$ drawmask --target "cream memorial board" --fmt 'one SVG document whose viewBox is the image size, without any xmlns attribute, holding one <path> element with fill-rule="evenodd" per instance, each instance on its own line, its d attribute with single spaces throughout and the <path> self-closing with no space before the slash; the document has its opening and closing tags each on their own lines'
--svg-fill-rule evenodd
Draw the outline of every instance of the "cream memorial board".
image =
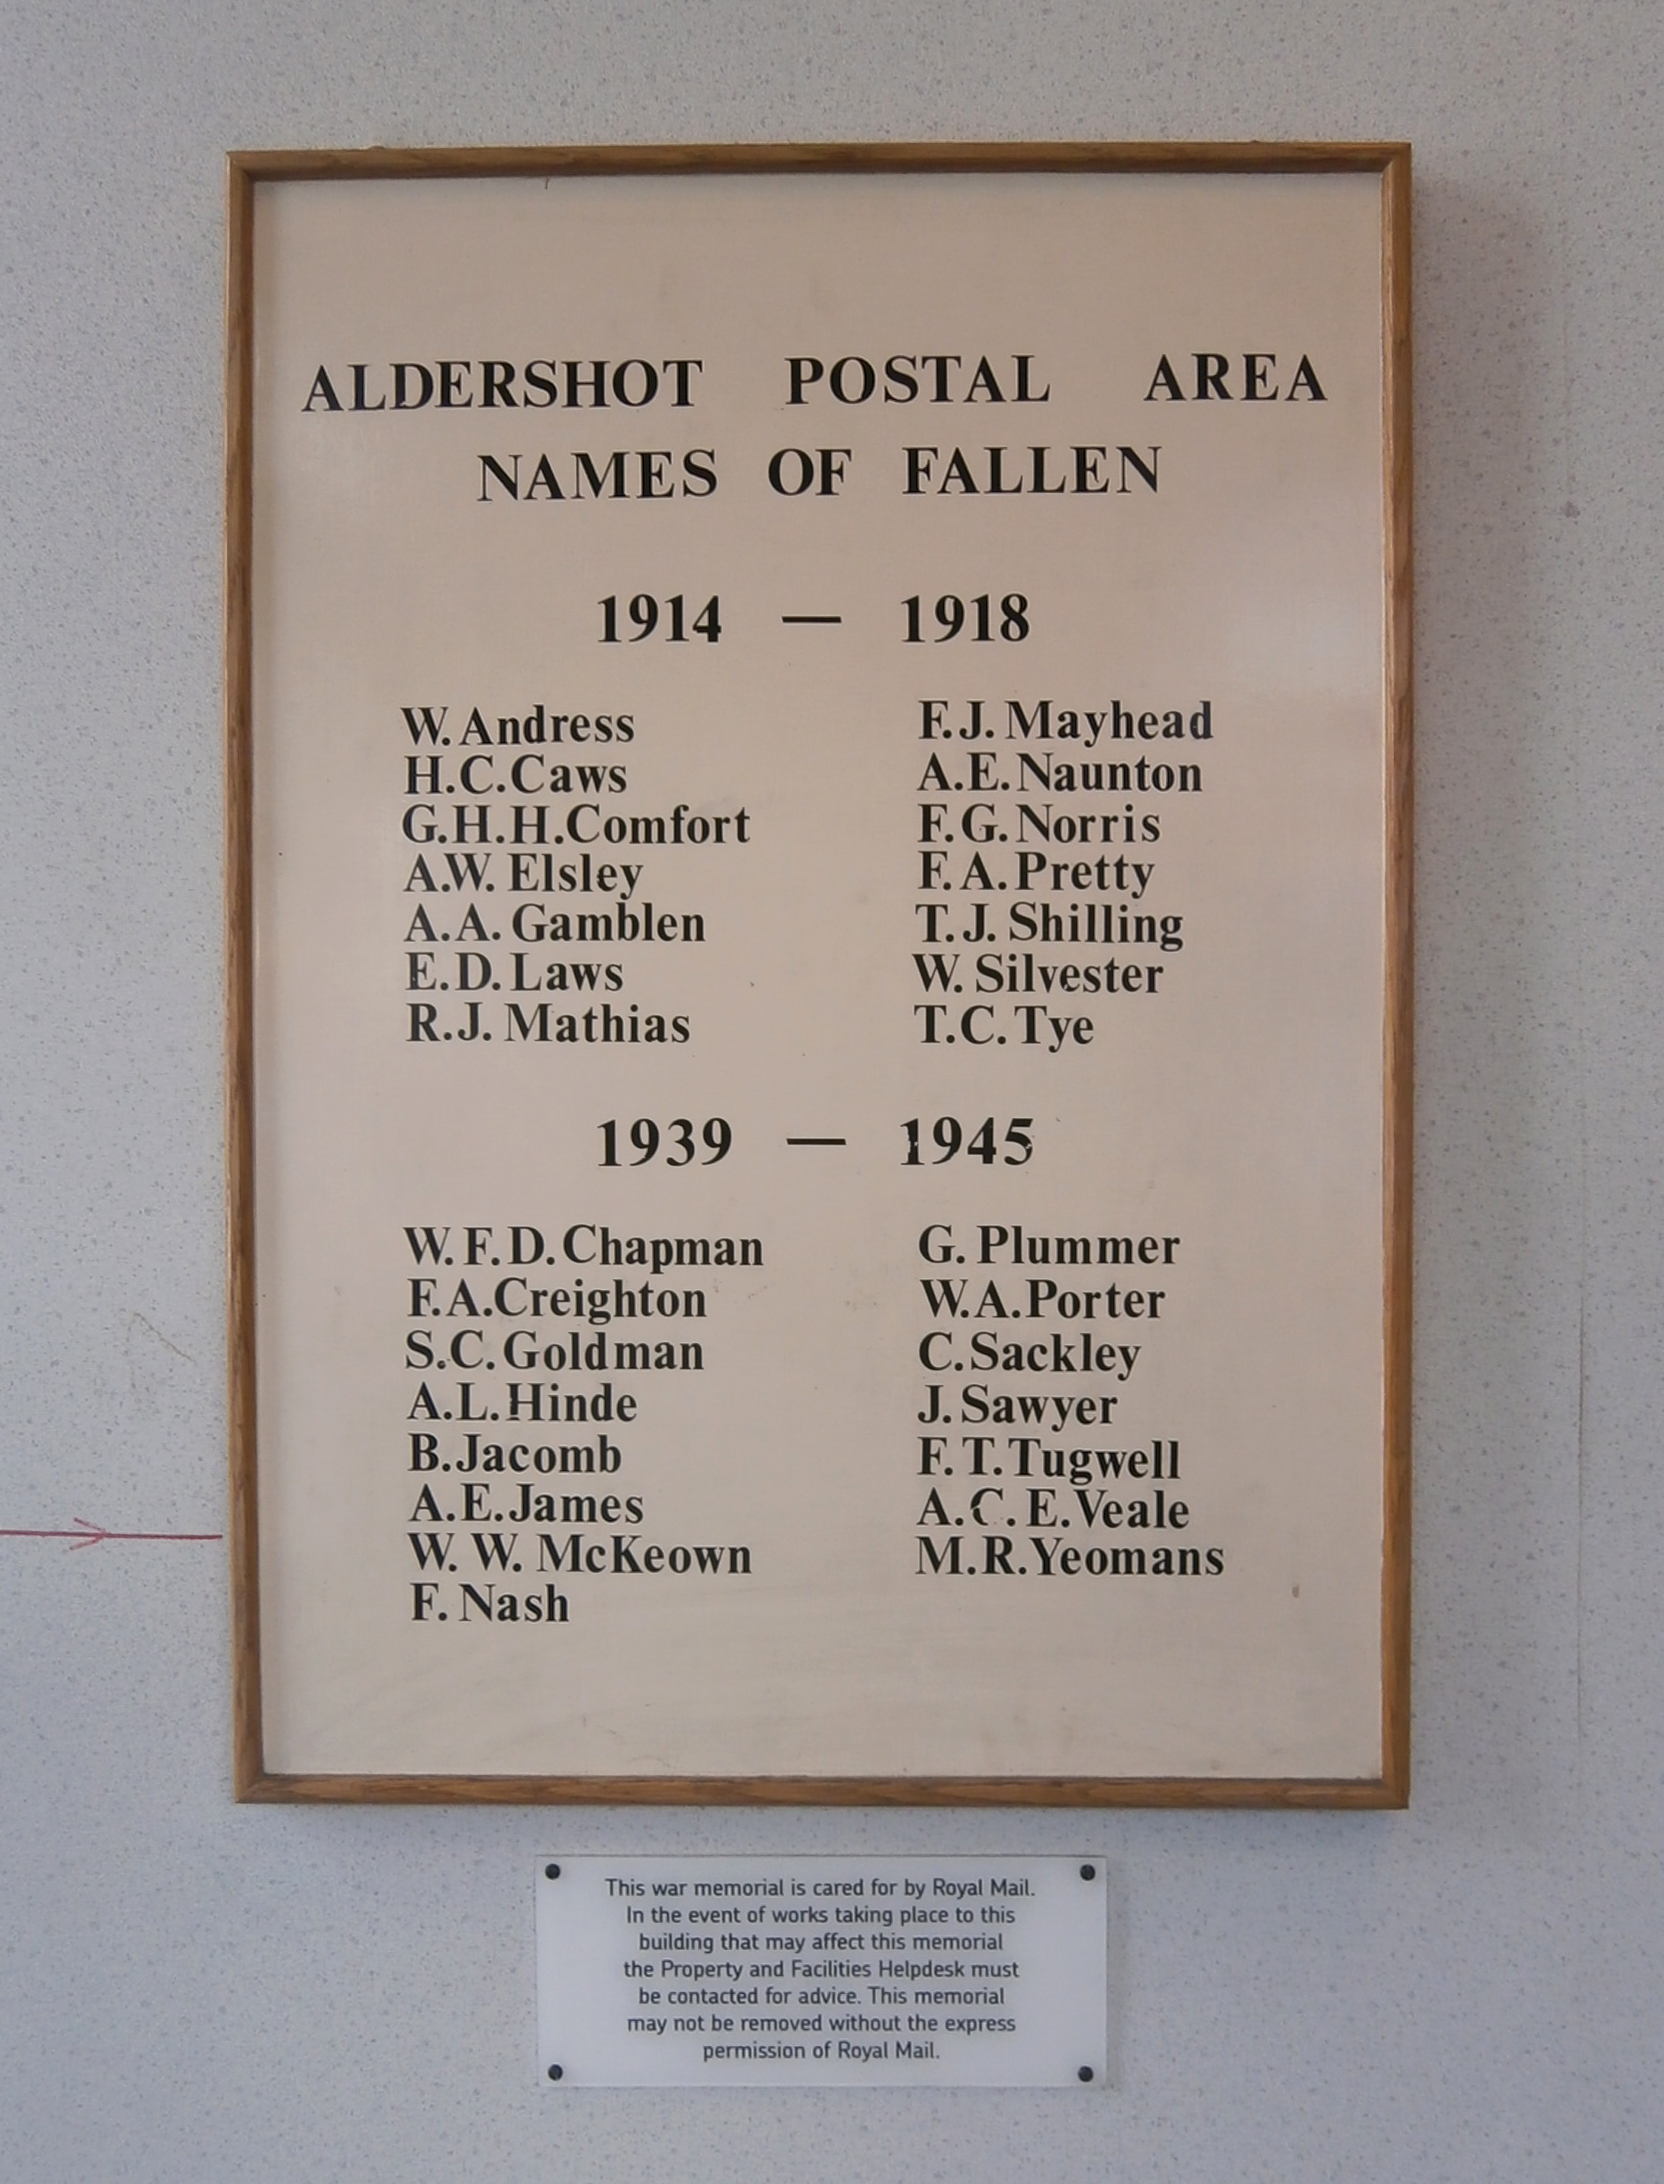
<svg viewBox="0 0 1664 2184">
<path fill-rule="evenodd" d="M 258 1797 L 1397 1804 L 1407 1793 L 1408 950 L 1407 154 L 1395 147 L 878 149 L 242 155 L 233 160 L 229 476 L 233 1453 L 240 1791 Z"/>
</svg>

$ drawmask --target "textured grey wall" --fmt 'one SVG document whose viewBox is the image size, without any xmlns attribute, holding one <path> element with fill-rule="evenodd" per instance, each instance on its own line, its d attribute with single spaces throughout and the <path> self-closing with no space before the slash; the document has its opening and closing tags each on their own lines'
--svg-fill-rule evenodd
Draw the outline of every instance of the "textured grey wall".
<svg viewBox="0 0 1664 2184">
<path fill-rule="evenodd" d="M 227 1597 L 218 1547 L 0 1540 L 0 2177 L 22 2180 L 623 2179 L 782 2175 L 887 2179 L 1618 2179 L 1657 2174 L 1664 1944 L 1659 1382 L 1664 756 L 1660 735 L 1664 212 L 1656 161 L 1664 18 L 1649 1 L 973 0 L 789 8 L 777 1 L 6 0 L 0 11 L 0 735 L 0 1068 L 0 1526 L 217 1531 L 224 1525 L 218 1043 L 221 154 L 230 145 L 868 137 L 1410 137 L 1417 150 L 1419 706 L 1419 1104 L 1415 1806 L 1392 1816 L 388 1812 L 237 1809 L 228 1798 Z M 1075 1848 L 1106 1852 L 1118 1885 L 1119 2086 L 1105 2097 L 895 2094 L 552 2095 L 533 2086 L 531 1860 L 539 1850 Z"/>
</svg>

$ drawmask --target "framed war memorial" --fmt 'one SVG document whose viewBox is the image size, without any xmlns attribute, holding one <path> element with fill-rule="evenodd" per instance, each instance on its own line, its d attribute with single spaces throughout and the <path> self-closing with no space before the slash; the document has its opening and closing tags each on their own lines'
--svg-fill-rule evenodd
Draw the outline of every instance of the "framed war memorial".
<svg viewBox="0 0 1664 2184">
<path fill-rule="evenodd" d="M 248 153 L 231 160 L 228 476 L 232 1450 L 238 1792 L 256 1798 L 1396 1805 L 1408 1787 L 1408 152 L 1400 146 L 1004 146 Z"/>
</svg>

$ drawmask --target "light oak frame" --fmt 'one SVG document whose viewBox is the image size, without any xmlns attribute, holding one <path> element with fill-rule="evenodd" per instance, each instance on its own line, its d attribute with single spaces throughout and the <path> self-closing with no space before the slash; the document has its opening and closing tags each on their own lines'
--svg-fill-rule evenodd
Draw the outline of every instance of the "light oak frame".
<svg viewBox="0 0 1664 2184">
<path fill-rule="evenodd" d="M 413 1803 L 771 1805 L 1375 1808 L 1407 1805 L 1410 1773 L 1410 1593 L 1411 1135 L 1412 1106 L 1410 149 L 1406 144 L 1037 144 L 1000 143 L 314 150 L 233 152 L 228 161 L 229 230 L 226 387 L 226 914 L 230 1516 L 236 1796 L 245 1801 Z M 262 1733 L 256 1435 L 251 669 L 254 192 L 263 180 L 744 174 L 1013 173 L 1375 173 L 1382 187 L 1386 713 L 1385 733 L 1386 905 L 1383 1148 L 1384 1480 L 1382 1601 L 1382 1753 L 1378 1778 L 1329 1780 L 1051 1777 L 906 1778 L 355 1775 L 268 1773 Z"/>
</svg>

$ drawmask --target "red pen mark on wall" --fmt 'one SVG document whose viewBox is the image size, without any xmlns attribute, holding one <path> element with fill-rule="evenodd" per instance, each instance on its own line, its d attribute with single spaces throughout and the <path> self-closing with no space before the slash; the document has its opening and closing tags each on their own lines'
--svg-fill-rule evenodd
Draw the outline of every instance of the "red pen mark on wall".
<svg viewBox="0 0 1664 2184">
<path fill-rule="evenodd" d="M 92 1546 L 107 1541 L 179 1541 L 202 1542 L 218 1541 L 224 1536 L 220 1533 L 202 1534 L 175 1532 L 125 1531 L 106 1528 L 76 1517 L 70 1529 L 0 1528 L 0 1538 L 61 1539 L 70 1541 L 72 1550 Z"/>
</svg>

